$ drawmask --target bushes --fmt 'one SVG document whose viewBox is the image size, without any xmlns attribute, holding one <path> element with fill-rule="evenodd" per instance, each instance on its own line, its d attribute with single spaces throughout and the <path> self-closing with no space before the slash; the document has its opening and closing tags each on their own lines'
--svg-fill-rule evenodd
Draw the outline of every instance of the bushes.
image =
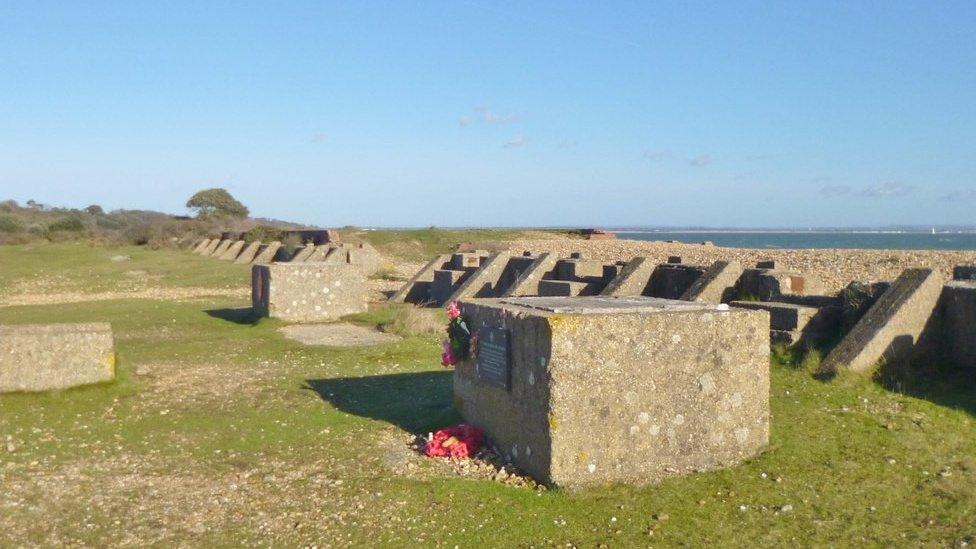
<svg viewBox="0 0 976 549">
<path fill-rule="evenodd" d="M 58 220 L 52 223 L 48 226 L 48 230 L 52 232 L 60 231 L 69 232 L 83 232 L 86 228 L 84 223 L 79 217 L 67 217 Z"/>
<path fill-rule="evenodd" d="M 22 221 L 18 218 L 11 215 L 0 215 L 0 232 L 5 233 L 18 233 L 24 231 L 25 227 Z"/>
</svg>

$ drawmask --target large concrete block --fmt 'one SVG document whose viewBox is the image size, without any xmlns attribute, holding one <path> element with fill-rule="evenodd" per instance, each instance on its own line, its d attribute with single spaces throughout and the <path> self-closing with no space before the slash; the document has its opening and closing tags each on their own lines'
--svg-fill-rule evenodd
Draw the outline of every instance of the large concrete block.
<svg viewBox="0 0 976 549">
<path fill-rule="evenodd" d="M 945 285 L 941 296 L 944 355 L 949 362 L 955 366 L 965 368 L 976 372 L 976 280 L 956 280 Z"/>
<path fill-rule="evenodd" d="M 556 278 L 560 280 L 578 280 L 587 278 L 598 279 L 602 279 L 604 275 L 604 263 L 596 260 L 576 259 L 571 258 L 558 261 L 556 267 Z"/>
<path fill-rule="evenodd" d="M 451 295 L 448 301 L 457 301 L 463 299 L 479 297 L 492 297 L 496 295 L 496 289 L 512 257 L 508 252 L 500 252 L 491 256 L 469 277 L 460 284 Z"/>
<path fill-rule="evenodd" d="M 208 245 L 200 252 L 200 255 L 207 257 L 212 256 L 217 249 L 221 242 L 220 240 L 216 239 L 212 239 Z"/>
<path fill-rule="evenodd" d="M 756 455 L 767 444 L 769 433 L 768 313 L 761 311 L 735 310 L 720 311 L 710 305 L 642 297 L 624 298 L 598 296 L 581 298 L 506 298 L 462 302 L 462 312 L 477 339 L 475 352 L 457 366 L 454 376 L 455 405 L 467 422 L 484 429 L 491 442 L 519 467 L 542 482 L 567 488 L 615 482 L 643 484 L 669 476 L 730 466 Z"/>
<path fill-rule="evenodd" d="M 344 315 L 367 311 L 367 279 L 361 270 L 345 265 L 332 265 L 321 263 L 273 263 L 252 266 L 252 306 L 257 314 L 294 322 L 323 322 L 335 320 Z"/>
<path fill-rule="evenodd" d="M 396 303 L 401 303 L 405 302 L 414 303 L 425 303 L 431 300 L 430 290 L 434 279 L 434 271 L 445 268 L 445 264 L 450 260 L 449 254 L 443 254 L 432 259 L 425 265 L 399 290 L 394 295 L 390 297 L 390 301 Z"/>
<path fill-rule="evenodd" d="M 230 247 L 234 242 L 233 240 L 221 240 L 213 251 L 210 255 L 211 257 L 218 258 L 222 256 Z"/>
<path fill-rule="evenodd" d="M 953 272 L 953 280 L 976 280 L 976 265 L 959 265 L 954 267 Z"/>
<path fill-rule="evenodd" d="M 430 291 L 430 296 L 433 303 L 437 305 L 443 305 L 450 301 L 451 296 L 461 283 L 472 275 L 473 270 L 439 269 L 435 271 L 433 280 Z"/>
<path fill-rule="evenodd" d="M 110 325 L 105 322 L 84 324 L 17 325 L 0 326 L 0 392 L 53 390 L 114 380 L 115 372 L 114 340 Z"/>
<path fill-rule="evenodd" d="M 280 242 L 274 241 L 266 245 L 263 245 L 254 259 L 252 263 L 259 264 L 265 264 L 274 262 L 282 245 Z"/>
<path fill-rule="evenodd" d="M 615 278 L 610 280 L 605 288 L 601 291 L 601 295 L 610 296 L 637 296 L 644 295 L 650 284 L 651 275 L 658 266 L 646 257 L 635 257 L 622 268 Z"/>
<path fill-rule="evenodd" d="M 856 371 L 868 371 L 880 361 L 899 362 L 910 359 L 915 352 L 915 345 L 931 318 L 939 299 L 943 284 L 940 276 L 930 269 L 906 269 L 891 285 L 889 289 L 876 301 L 844 338 L 821 363 L 820 375 L 832 375 L 844 368 Z"/>
<path fill-rule="evenodd" d="M 736 261 L 715 261 L 699 278 L 698 277 L 681 297 L 682 300 L 716 304 L 730 302 L 735 296 L 735 287 L 743 271 L 740 263 Z"/>
<path fill-rule="evenodd" d="M 506 297 L 519 296 L 528 296 L 539 295 L 539 284 L 544 279 L 553 277 L 558 258 L 555 254 L 549 253 L 543 253 L 536 257 L 533 261 L 506 290 Z"/>
<path fill-rule="evenodd" d="M 815 277 L 794 272 L 776 269 L 760 269 L 745 269 L 740 278 L 737 287 L 740 299 L 744 293 L 757 297 L 760 301 L 781 301 L 784 296 L 793 295 L 816 295 L 823 292 L 823 283 Z"/>
<path fill-rule="evenodd" d="M 731 301 L 732 306 L 742 308 L 767 311 L 770 315 L 770 329 L 771 343 L 803 344 L 808 347 L 821 344 L 837 332 L 840 316 L 840 308 L 835 306 L 821 307 L 814 307 L 781 302 Z"/>
<path fill-rule="evenodd" d="M 206 238 L 202 240 L 193 248 L 192 252 L 196 254 L 202 254 L 205 249 L 210 245 L 211 239 Z"/>
<path fill-rule="evenodd" d="M 297 249 L 290 261 L 293 263 L 303 263 L 307 261 L 312 255 L 316 251 L 316 246 L 313 244 L 308 244 L 298 249 Z"/>
<path fill-rule="evenodd" d="M 219 260 L 228 261 L 234 261 L 240 255 L 244 248 L 245 244 L 244 240 L 239 240 L 234 242 L 229 246 L 225 252 L 218 257 Z"/>
<path fill-rule="evenodd" d="M 592 296 L 599 295 L 604 287 L 601 282 L 594 282 L 567 280 L 541 280 L 538 286 L 539 290 L 537 295 L 550 297 L 569 296 Z"/>
<path fill-rule="evenodd" d="M 248 244 L 234 260 L 234 264 L 249 264 L 253 262 L 258 253 L 261 248 L 261 242 L 257 241 L 253 241 Z"/>
<path fill-rule="evenodd" d="M 669 299 L 680 299 L 688 290 L 706 271 L 706 267 L 680 264 L 661 264 L 656 267 L 651 275 L 648 287 L 644 295 Z"/>
</svg>

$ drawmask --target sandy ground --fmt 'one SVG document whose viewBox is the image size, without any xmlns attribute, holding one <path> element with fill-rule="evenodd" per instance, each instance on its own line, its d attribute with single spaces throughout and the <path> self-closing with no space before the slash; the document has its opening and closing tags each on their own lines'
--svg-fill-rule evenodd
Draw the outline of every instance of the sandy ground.
<svg viewBox="0 0 976 549">
<path fill-rule="evenodd" d="M 607 261 L 628 260 L 636 256 L 645 256 L 662 263 L 675 254 L 688 264 L 708 265 L 717 260 L 737 260 L 745 266 L 753 266 L 757 261 L 771 259 L 776 261 L 777 267 L 818 277 L 824 284 L 826 292 L 837 292 L 853 280 L 893 280 L 903 269 L 913 267 L 927 267 L 938 271 L 947 279 L 951 279 L 953 265 L 976 264 L 976 251 L 952 251 L 914 250 L 910 251 L 821 249 L 811 250 L 770 250 L 729 248 L 692 244 L 623 240 L 594 240 L 562 239 L 530 240 L 526 239 L 494 244 L 517 253 L 524 251 L 555 253 L 567 257 L 573 252 L 582 252 L 585 258 Z"/>
</svg>

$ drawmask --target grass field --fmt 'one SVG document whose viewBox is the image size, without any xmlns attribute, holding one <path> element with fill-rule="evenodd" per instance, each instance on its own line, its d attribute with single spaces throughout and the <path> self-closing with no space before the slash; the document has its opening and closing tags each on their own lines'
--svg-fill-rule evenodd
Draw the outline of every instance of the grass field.
<svg viewBox="0 0 976 549">
<path fill-rule="evenodd" d="M 575 492 L 517 488 L 493 481 L 458 477 L 442 464 L 415 455 L 406 447 L 410 432 L 421 433 L 457 420 L 451 408 L 450 373 L 440 367 L 436 336 L 408 336 L 395 343 L 360 349 L 305 347 L 281 337 L 275 321 L 248 322 L 244 296 L 248 269 L 182 252 L 61 244 L 0 247 L 0 295 L 70 291 L 95 295 L 98 300 L 0 307 L 2 323 L 106 321 L 114 325 L 119 359 L 119 379 L 114 383 L 51 393 L 0 395 L 0 545 L 161 545 L 474 546 L 821 545 L 844 546 L 956 546 L 976 541 L 976 393 L 971 386 L 948 385 L 917 388 L 913 396 L 892 392 L 866 380 L 823 383 L 787 359 L 772 359 L 772 440 L 765 454 L 735 469 L 676 478 L 646 487 L 611 486 Z M 162 291 L 158 298 L 105 294 L 129 286 Z M 378 323 L 390 313 L 380 309 L 358 320 Z M 193 296 L 164 293 L 194 287 Z"/>
</svg>

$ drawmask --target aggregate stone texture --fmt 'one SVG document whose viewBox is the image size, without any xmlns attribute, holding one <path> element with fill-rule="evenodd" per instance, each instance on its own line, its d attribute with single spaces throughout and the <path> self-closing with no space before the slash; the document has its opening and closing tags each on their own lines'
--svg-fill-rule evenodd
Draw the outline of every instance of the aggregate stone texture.
<svg viewBox="0 0 976 549">
<path fill-rule="evenodd" d="M 362 270 L 343 264 L 307 263 L 272 263 L 252 266 L 252 306 L 257 314 L 294 322 L 324 322 L 336 320 L 344 315 L 367 311 L 367 280 Z"/>
<path fill-rule="evenodd" d="M 114 380 L 115 375 L 115 363 L 114 338 L 109 323 L 86 323 L 82 324 L 15 325 L 0 326 L 0 392 L 53 390 Z"/>
<path fill-rule="evenodd" d="M 942 292 L 941 305 L 943 309 L 943 319 L 945 348 L 950 364 L 976 372 L 976 280 L 958 280 L 946 284 Z"/>
<path fill-rule="evenodd" d="M 720 260 L 714 262 L 688 289 L 681 297 L 682 300 L 716 304 L 729 302 L 733 299 L 736 285 L 743 272 L 741 265 L 738 261 L 724 261 Z"/>
<path fill-rule="evenodd" d="M 487 327 L 507 330 L 510 342 L 510 385 L 508 390 L 488 383 L 479 376 L 476 354 L 458 363 L 454 375 L 454 404 L 467 421 L 479 427 L 521 469 L 543 483 L 570 488 L 609 483 L 645 484 L 671 476 L 732 466 L 758 454 L 769 441 L 769 312 L 662 299 L 592 296 L 579 298 L 532 298 L 480 299 L 462 302 L 462 312 L 474 335 Z"/>
<path fill-rule="evenodd" d="M 346 323 L 331 323 L 327 324 L 310 324 L 290 325 L 282 328 L 281 332 L 287 337 L 305 345 L 344 347 L 359 347 L 372 346 L 399 341 L 399 337 L 393 334 L 384 333 L 376 330 Z"/>
</svg>

